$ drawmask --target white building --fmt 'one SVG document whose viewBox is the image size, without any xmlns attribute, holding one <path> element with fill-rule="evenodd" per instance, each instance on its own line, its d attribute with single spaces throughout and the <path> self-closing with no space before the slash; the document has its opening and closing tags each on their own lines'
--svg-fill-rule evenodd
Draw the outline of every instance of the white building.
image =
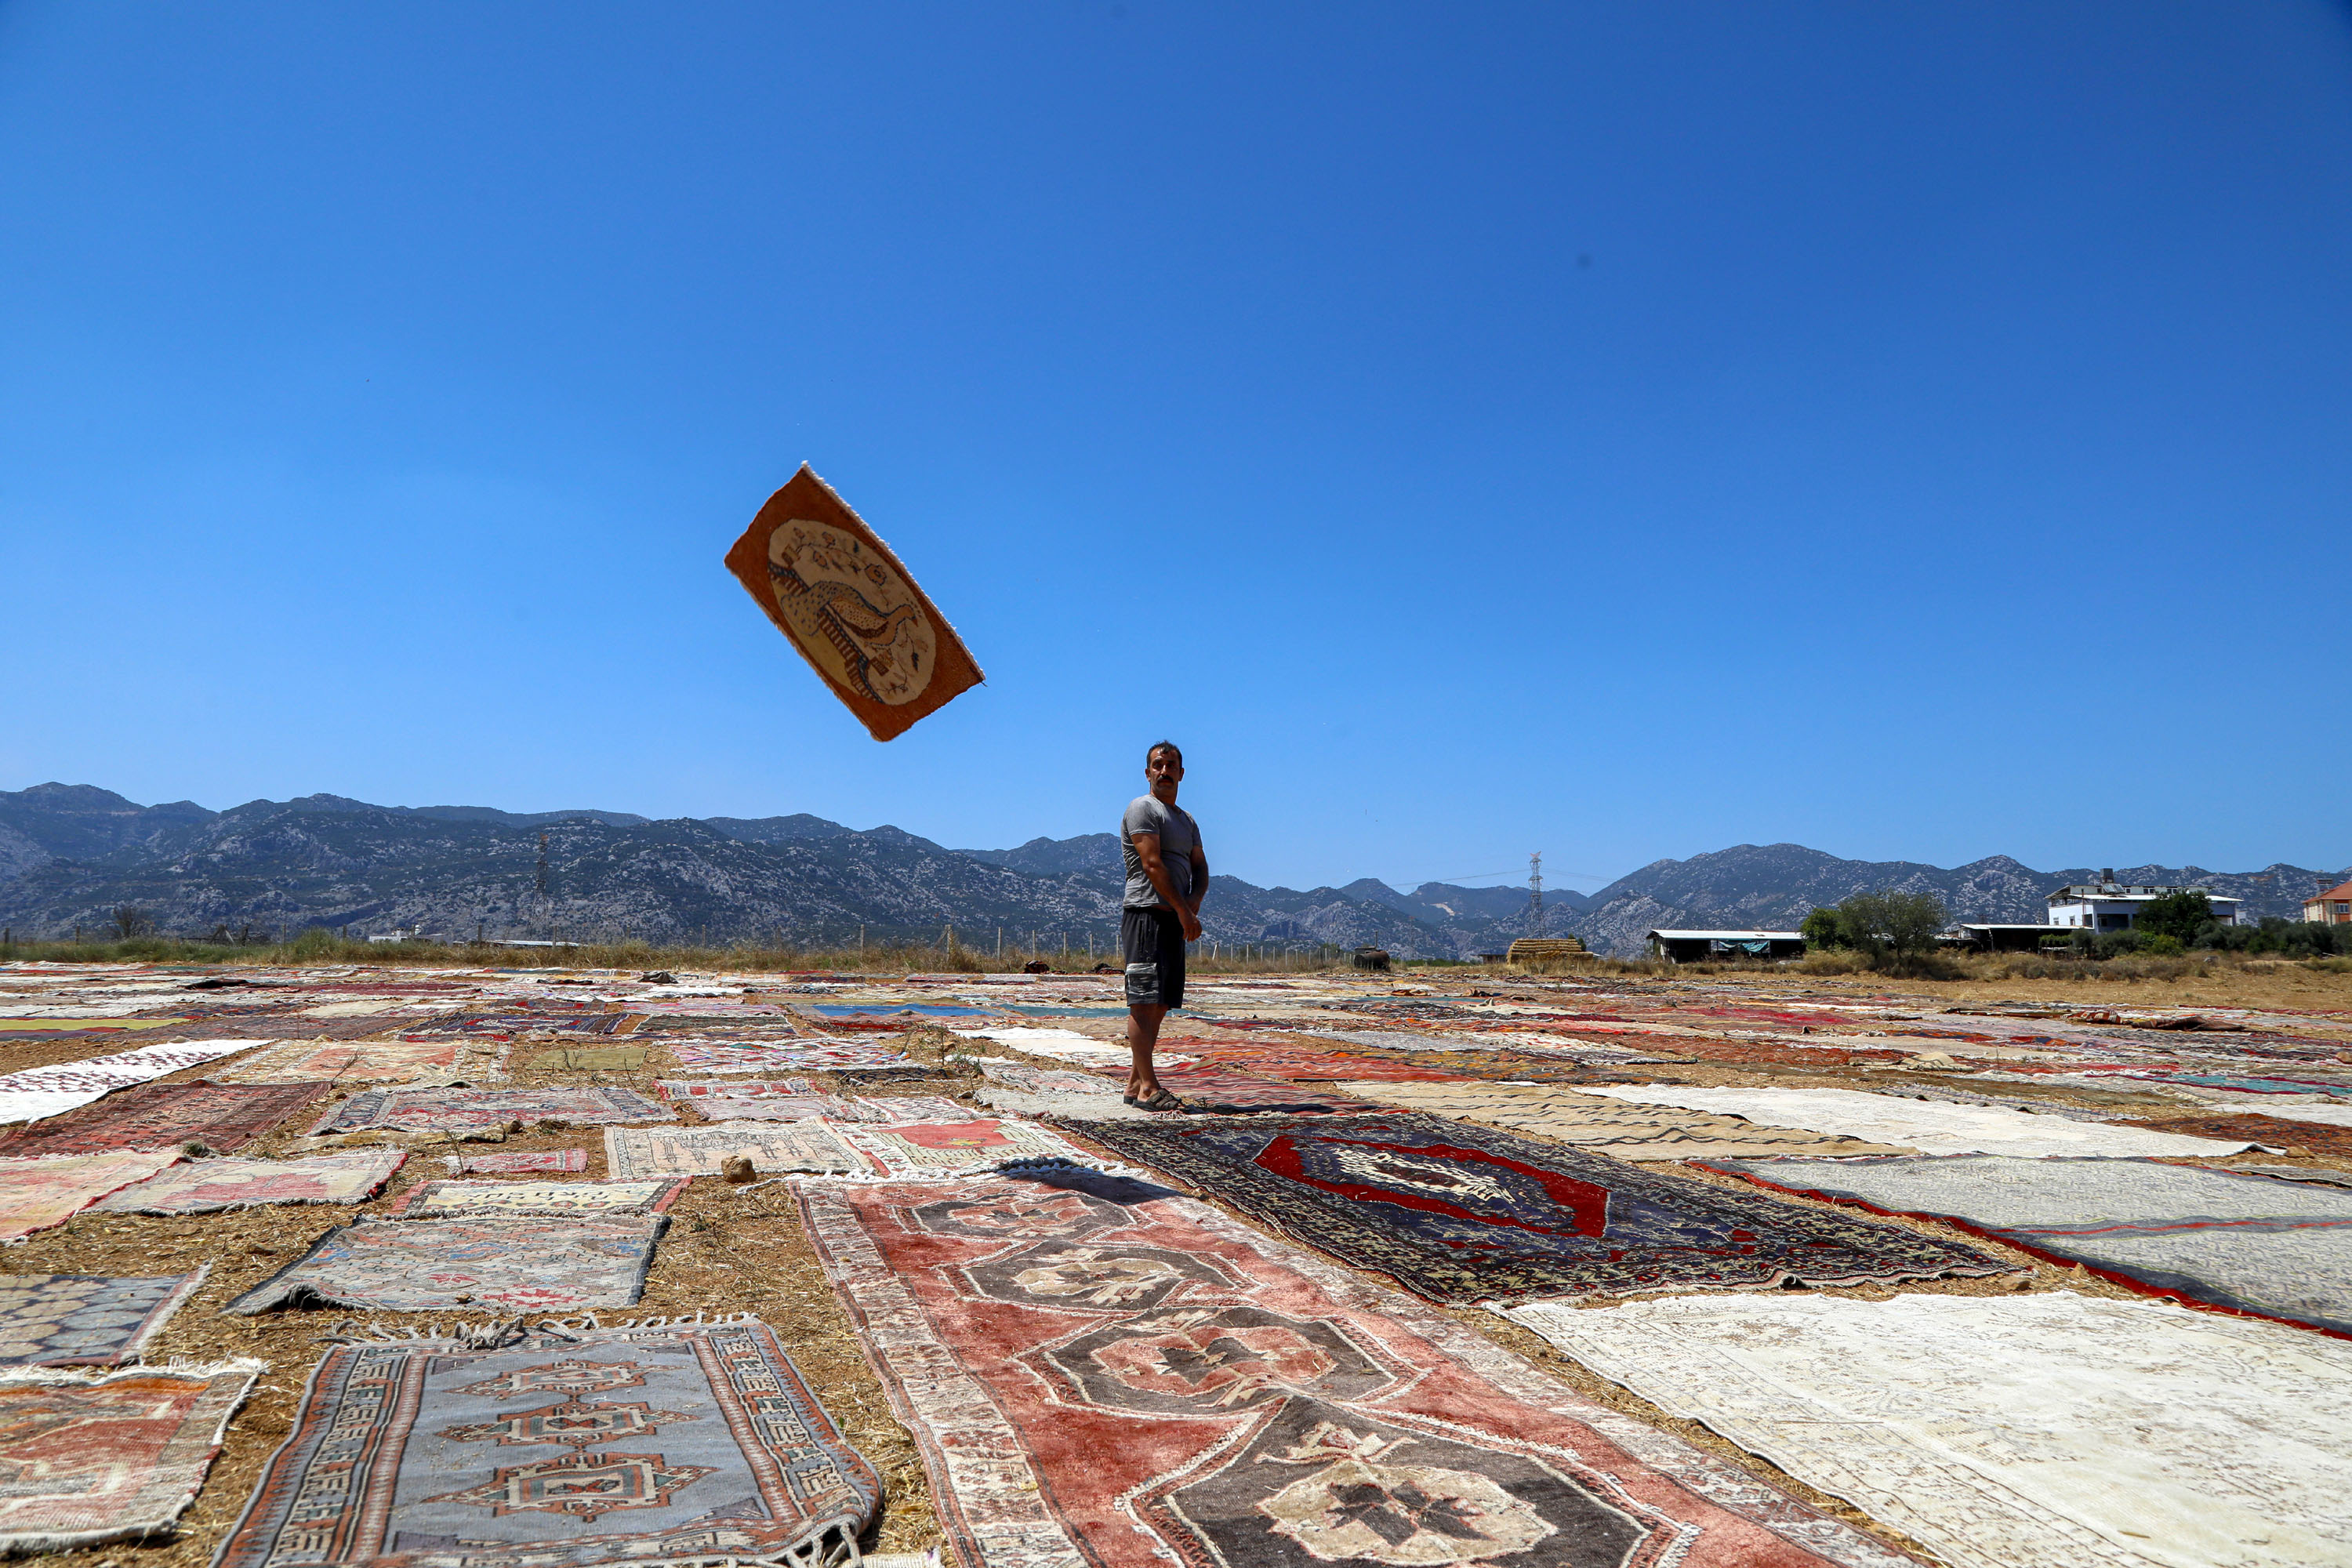
<svg viewBox="0 0 2352 1568">
<path fill-rule="evenodd" d="M 2113 931 L 2134 928 L 2141 910 L 2157 898 L 2183 891 L 2204 892 L 2220 924 L 2236 924 L 2240 900 L 2212 893 L 2210 889 L 2157 886 L 2120 885 L 2114 881 L 2112 870 L 2106 870 L 2098 883 L 2069 885 L 2046 895 L 2051 927 Z"/>
</svg>

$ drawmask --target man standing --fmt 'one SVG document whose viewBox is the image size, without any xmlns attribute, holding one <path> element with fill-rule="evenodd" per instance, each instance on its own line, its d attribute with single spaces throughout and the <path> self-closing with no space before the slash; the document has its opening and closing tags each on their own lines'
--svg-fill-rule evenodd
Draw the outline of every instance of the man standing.
<svg viewBox="0 0 2352 1568">
<path fill-rule="evenodd" d="M 1150 792 L 1130 802 L 1122 817 L 1120 836 L 1126 876 L 1120 932 L 1132 1066 L 1125 1102 L 1147 1110 L 1183 1110 L 1184 1103 L 1157 1081 L 1153 1051 L 1165 1013 L 1181 1005 L 1185 972 L 1185 943 L 1201 936 L 1198 910 L 1208 883 L 1208 868 L 1196 822 L 1175 803 L 1184 771 L 1181 749 L 1165 740 L 1149 748 L 1145 773 Z"/>
</svg>

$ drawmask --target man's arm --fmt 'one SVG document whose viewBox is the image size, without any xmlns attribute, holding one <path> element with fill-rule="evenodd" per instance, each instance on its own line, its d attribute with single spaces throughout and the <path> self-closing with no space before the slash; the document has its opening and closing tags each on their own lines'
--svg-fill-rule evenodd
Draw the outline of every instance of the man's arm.
<svg viewBox="0 0 2352 1568">
<path fill-rule="evenodd" d="M 1194 889 L 1190 907 L 1196 918 L 1209 884 L 1209 873 L 1204 850 L 1196 837 L 1191 855 L 1192 871 L 1192 885 Z"/>
<path fill-rule="evenodd" d="M 1178 913 L 1186 942 L 1198 940 L 1202 931 L 1193 906 L 1175 892 L 1162 856 L 1160 834 L 1135 831 L 1129 836 L 1141 867 L 1162 902 Z"/>
</svg>

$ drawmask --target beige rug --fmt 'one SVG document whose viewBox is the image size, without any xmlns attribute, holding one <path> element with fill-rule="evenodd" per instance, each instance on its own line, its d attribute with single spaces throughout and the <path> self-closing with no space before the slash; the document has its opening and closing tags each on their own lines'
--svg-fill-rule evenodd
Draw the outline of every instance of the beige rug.
<svg viewBox="0 0 2352 1568">
<path fill-rule="evenodd" d="M 2352 1535 L 2352 1431 L 2343 1420 L 2344 1391 L 2352 1385 L 2352 1344 L 2320 1334 L 2149 1302 L 2087 1299 L 2067 1292 L 1980 1298 L 1906 1293 L 1882 1301 L 1776 1292 L 1666 1298 L 1586 1310 L 1544 1302 L 1506 1312 L 1580 1363 L 1680 1416 L 1693 1419 L 1927 1544 L 1955 1568 L 2301 1568 L 2346 1563 Z"/>
<path fill-rule="evenodd" d="M 1759 1125 L 1738 1117 L 1662 1106 L 1632 1104 L 1551 1085 L 1350 1081 L 1340 1086 L 1346 1092 L 1380 1103 L 1546 1136 L 1600 1153 L 1635 1161 L 1751 1157 L 1802 1153 L 1815 1157 L 1913 1153 L 1911 1148 L 1811 1131 Z"/>
</svg>

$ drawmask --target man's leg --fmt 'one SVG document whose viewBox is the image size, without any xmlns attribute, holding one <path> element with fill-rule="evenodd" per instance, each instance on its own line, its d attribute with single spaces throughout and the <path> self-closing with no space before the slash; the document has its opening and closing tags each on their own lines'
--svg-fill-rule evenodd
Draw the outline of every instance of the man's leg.
<svg viewBox="0 0 2352 1568">
<path fill-rule="evenodd" d="M 1130 1005 L 1128 1038 L 1131 1053 L 1130 1077 L 1127 1093 L 1129 1098 L 1147 1099 L 1159 1090 L 1153 1058 L 1156 1042 L 1167 1007 L 1155 1005 Z"/>
<path fill-rule="evenodd" d="M 1129 1099 L 1149 1099 L 1160 1091 L 1152 1058 L 1162 1020 L 1169 1007 L 1160 989 L 1165 933 L 1157 910 L 1130 909 L 1122 911 L 1121 949 L 1126 966 L 1124 984 L 1129 1013 L 1128 1037 L 1131 1054 L 1130 1078 L 1127 1092 Z"/>
</svg>

